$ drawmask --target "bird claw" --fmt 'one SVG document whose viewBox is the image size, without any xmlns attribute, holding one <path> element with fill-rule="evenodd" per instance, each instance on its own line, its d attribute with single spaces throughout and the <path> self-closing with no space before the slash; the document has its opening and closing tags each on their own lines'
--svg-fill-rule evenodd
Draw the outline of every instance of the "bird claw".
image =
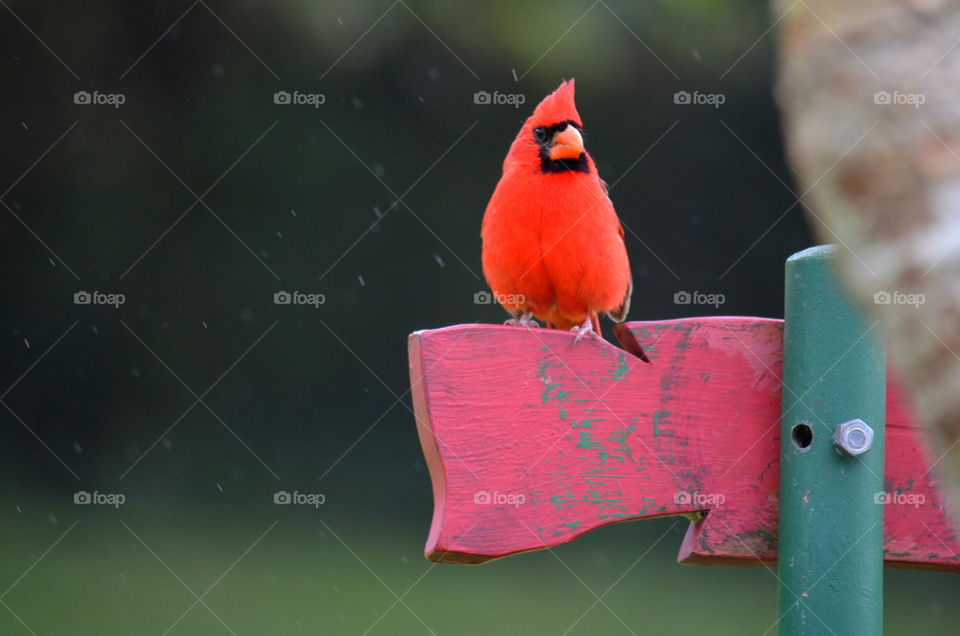
<svg viewBox="0 0 960 636">
<path fill-rule="evenodd" d="M 589 315 L 582 325 L 571 328 L 570 332 L 576 335 L 574 344 L 578 344 L 585 335 L 589 335 L 599 339 L 600 337 L 593 328 L 591 319 Z"/>
<path fill-rule="evenodd" d="M 531 327 L 540 327 L 539 323 L 532 318 L 532 313 L 524 313 L 518 318 L 512 318 L 505 321 L 504 325 L 519 326 L 530 328 Z"/>
</svg>

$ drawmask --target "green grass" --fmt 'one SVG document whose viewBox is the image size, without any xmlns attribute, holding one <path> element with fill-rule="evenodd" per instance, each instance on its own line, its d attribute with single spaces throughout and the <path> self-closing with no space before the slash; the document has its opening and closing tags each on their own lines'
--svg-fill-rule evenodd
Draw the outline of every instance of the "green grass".
<svg viewBox="0 0 960 636">
<path fill-rule="evenodd" d="M 421 553 L 427 521 L 421 529 L 332 519 L 313 509 L 267 508 L 264 516 L 211 510 L 139 513 L 84 506 L 74 518 L 39 525 L 25 513 L 7 515 L 0 533 L 6 555 L 0 562 L 2 589 L 11 586 L 76 519 L 79 523 L 1 599 L 37 634 L 162 634 L 177 621 L 170 634 L 229 634 L 219 618 L 237 634 L 390 634 L 427 633 L 427 627 L 439 634 L 616 634 L 641 633 L 761 634 L 776 621 L 776 579 L 764 568 L 695 567 L 676 565 L 674 558 L 687 521 L 668 519 L 612 526 L 555 549 L 522 555 L 481 566 L 435 565 L 424 560 Z M 887 633 L 953 633 L 957 620 L 957 579 L 951 574 L 887 570 Z M 6 609 L 0 606 L 0 634 L 26 634 L 30 632 Z M 635 565 L 636 560 L 666 531 L 663 541 Z M 141 544 L 120 521 L 127 524 L 150 549 Z M 211 608 L 197 602 L 187 585 Z"/>
</svg>

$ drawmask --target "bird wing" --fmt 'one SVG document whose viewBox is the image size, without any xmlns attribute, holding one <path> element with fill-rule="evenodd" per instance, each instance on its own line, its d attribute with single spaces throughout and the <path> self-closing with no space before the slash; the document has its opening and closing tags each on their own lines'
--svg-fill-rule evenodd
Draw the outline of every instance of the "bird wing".
<svg viewBox="0 0 960 636">
<path fill-rule="evenodd" d="M 624 322 L 629 311 L 631 298 L 633 289 L 632 275 L 626 288 L 623 301 L 619 307 L 614 311 L 607 313 L 607 316 L 617 323 Z M 622 223 L 617 217 L 617 225 L 619 236 L 625 245 L 625 233 Z M 605 182 L 600 180 L 606 191 L 607 187 Z"/>
</svg>

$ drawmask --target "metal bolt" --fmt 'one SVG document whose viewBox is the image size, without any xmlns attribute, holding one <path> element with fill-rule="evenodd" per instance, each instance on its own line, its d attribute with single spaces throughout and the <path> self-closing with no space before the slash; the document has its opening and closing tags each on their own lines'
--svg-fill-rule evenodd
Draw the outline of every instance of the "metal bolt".
<svg viewBox="0 0 960 636">
<path fill-rule="evenodd" d="M 837 425 L 833 437 L 834 444 L 837 449 L 850 456 L 857 456 L 865 453 L 873 447 L 874 433 L 872 428 L 860 419 L 854 419 Z"/>
</svg>

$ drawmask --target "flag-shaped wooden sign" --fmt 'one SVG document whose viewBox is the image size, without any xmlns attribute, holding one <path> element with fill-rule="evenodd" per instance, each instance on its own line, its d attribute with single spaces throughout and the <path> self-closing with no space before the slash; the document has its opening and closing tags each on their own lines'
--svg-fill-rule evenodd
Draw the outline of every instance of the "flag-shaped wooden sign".
<svg viewBox="0 0 960 636">
<path fill-rule="evenodd" d="M 577 343 L 571 334 L 555 330 L 487 325 L 463 325 L 413 333 L 409 339 L 410 374 L 418 429 L 433 484 L 435 510 L 425 552 L 430 560 L 459 563 L 478 563 L 520 552 L 557 545 L 606 524 L 669 515 L 686 515 L 691 522 L 678 557 L 684 563 L 743 565 L 776 562 L 777 548 L 783 322 L 779 320 L 744 317 L 713 317 L 626 323 L 615 328 L 622 348 L 589 337 Z M 888 566 L 960 570 L 960 542 L 931 468 L 934 462 L 893 374 L 888 374 L 884 489 L 873 494 L 875 505 L 884 506 L 884 559 Z M 824 423 L 811 422 L 813 436 L 834 434 Z M 813 502 L 824 493 L 805 493 Z"/>
</svg>

